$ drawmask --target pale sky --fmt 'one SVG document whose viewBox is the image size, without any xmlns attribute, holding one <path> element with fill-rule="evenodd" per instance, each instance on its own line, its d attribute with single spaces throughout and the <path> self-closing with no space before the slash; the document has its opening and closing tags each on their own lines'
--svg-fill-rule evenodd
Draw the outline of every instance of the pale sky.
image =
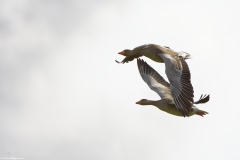
<svg viewBox="0 0 240 160">
<path fill-rule="evenodd" d="M 13 157 L 29 160 L 57 159 L 61 160 L 70 159 L 93 160 L 130 160 L 134 159 L 143 160 L 174 160 L 178 159 L 191 160 L 240 160 L 240 133 L 239 118 L 240 106 L 237 102 L 239 94 L 240 86 L 238 81 L 240 65 L 239 59 L 240 25 L 240 5 L 238 1 L 201 1 L 186 0 L 182 1 L 174 0 L 124 0 L 120 1 L 100 0 L 77 1 L 35 0 L 0 0 L 0 7 L 0 158 Z M 148 43 L 153 43 L 169 47 L 177 51 L 185 51 L 191 54 L 194 59 L 186 60 L 190 68 L 195 95 L 194 99 L 198 100 L 201 94 L 210 94 L 210 101 L 197 107 L 210 113 L 204 117 L 196 116 L 186 118 L 173 116 L 161 111 L 153 106 L 140 106 L 134 103 L 144 98 L 158 101 L 159 96 L 144 83 L 138 72 L 136 61 L 122 65 L 117 64 L 115 60 L 123 60 L 123 56 L 116 54 L 124 49 L 130 49 Z M 165 65 L 142 58 L 165 78 Z"/>
</svg>

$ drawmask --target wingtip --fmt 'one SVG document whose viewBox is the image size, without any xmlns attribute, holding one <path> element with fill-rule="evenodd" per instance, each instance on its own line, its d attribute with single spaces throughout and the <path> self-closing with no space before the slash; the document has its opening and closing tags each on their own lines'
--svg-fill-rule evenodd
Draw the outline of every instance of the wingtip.
<svg viewBox="0 0 240 160">
<path fill-rule="evenodd" d="M 116 60 L 114 61 L 119 64 L 122 63 Z"/>
<path fill-rule="evenodd" d="M 193 103 L 195 104 L 199 104 L 208 102 L 210 99 L 210 93 L 209 95 L 205 94 L 202 94 L 199 100 Z"/>
<path fill-rule="evenodd" d="M 139 58 L 137 58 L 137 62 L 138 66 L 140 66 L 145 63 L 147 63 L 145 61 Z"/>
</svg>

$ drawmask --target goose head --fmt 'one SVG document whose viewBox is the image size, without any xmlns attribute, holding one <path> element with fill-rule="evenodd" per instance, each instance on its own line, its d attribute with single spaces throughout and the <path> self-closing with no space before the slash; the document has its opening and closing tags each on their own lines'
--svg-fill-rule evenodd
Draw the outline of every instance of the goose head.
<svg viewBox="0 0 240 160">
<path fill-rule="evenodd" d="M 143 105 L 152 105 L 152 101 L 150 100 L 144 99 L 139 100 L 141 101 L 136 102 L 136 104 Z"/>
<path fill-rule="evenodd" d="M 125 56 L 131 56 L 135 54 L 138 54 L 142 52 L 147 52 L 151 51 L 154 47 L 153 45 L 146 44 L 148 45 L 142 45 L 137 47 L 132 50 L 128 49 L 126 49 L 118 53 L 119 54 Z"/>
<path fill-rule="evenodd" d="M 125 56 L 131 56 L 132 54 L 132 50 L 126 49 L 118 53 L 119 54 Z"/>
</svg>

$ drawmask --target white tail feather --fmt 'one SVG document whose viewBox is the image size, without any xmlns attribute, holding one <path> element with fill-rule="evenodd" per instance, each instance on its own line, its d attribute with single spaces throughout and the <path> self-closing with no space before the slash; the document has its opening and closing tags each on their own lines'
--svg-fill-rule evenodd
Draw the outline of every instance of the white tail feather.
<svg viewBox="0 0 240 160">
<path fill-rule="evenodd" d="M 181 51 L 177 53 L 180 55 L 178 56 L 181 56 L 185 59 L 191 59 L 192 57 L 189 53 Z"/>
</svg>

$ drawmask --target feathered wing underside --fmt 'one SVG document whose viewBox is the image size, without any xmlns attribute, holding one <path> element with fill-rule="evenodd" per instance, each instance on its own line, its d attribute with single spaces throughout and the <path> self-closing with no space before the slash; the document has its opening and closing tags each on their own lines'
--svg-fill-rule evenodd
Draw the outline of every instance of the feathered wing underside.
<svg viewBox="0 0 240 160">
<path fill-rule="evenodd" d="M 183 57 L 179 56 L 176 54 L 158 54 L 164 61 L 165 62 L 166 70 L 166 74 L 170 82 L 170 87 L 173 98 L 177 109 L 181 112 L 184 117 L 189 115 L 191 111 L 193 100 L 194 95 L 192 94 L 194 93 L 193 88 L 191 82 L 191 75 L 187 64 Z"/>
<path fill-rule="evenodd" d="M 140 74 L 143 80 L 147 83 L 151 90 L 155 91 L 161 98 L 170 97 L 171 95 L 170 88 L 170 84 L 166 81 L 165 81 L 163 77 L 150 66 L 144 61 L 140 59 L 137 59 L 137 63 L 139 71 Z"/>
</svg>

